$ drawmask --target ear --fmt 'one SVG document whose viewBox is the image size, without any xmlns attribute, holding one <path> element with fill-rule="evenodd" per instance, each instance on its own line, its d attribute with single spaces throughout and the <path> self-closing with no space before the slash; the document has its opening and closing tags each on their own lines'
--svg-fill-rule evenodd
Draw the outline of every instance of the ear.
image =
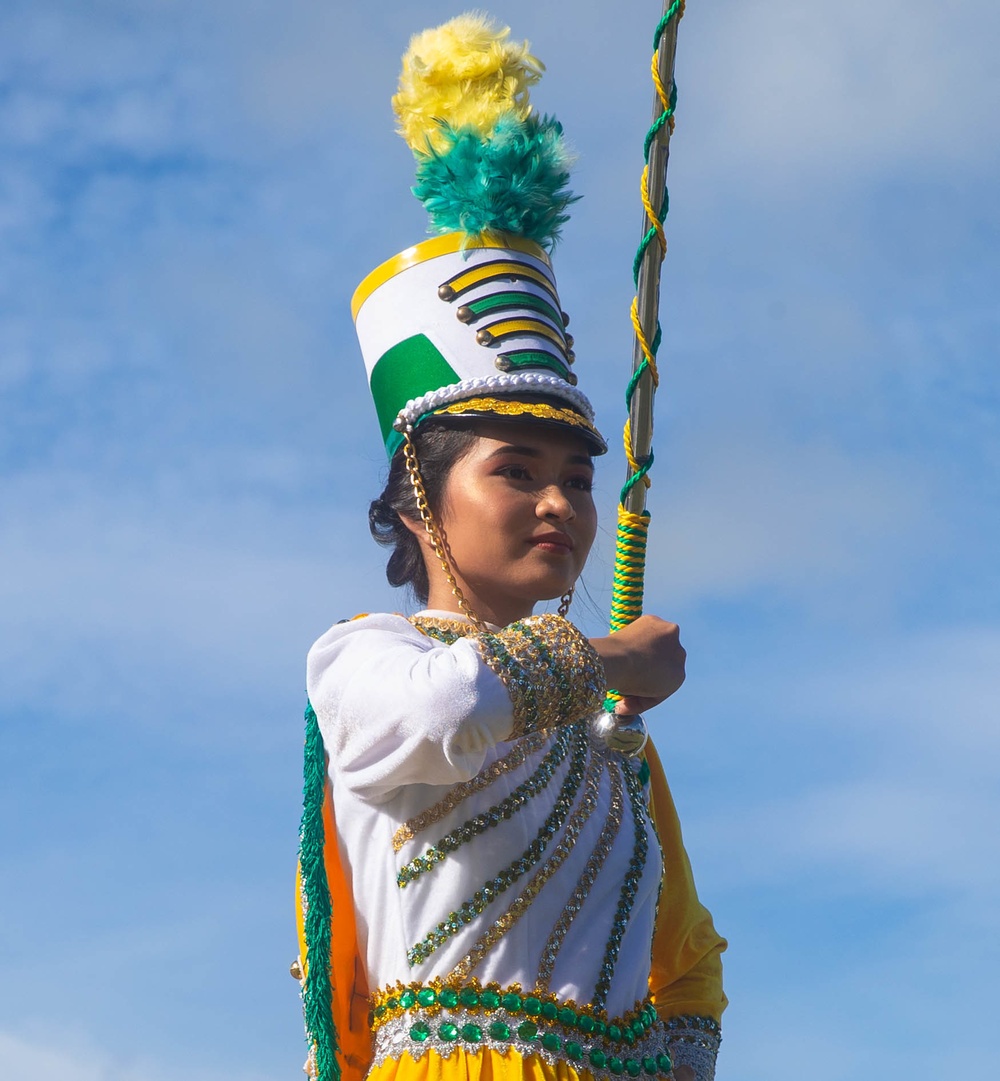
<svg viewBox="0 0 1000 1081">
<path fill-rule="evenodd" d="M 428 534 L 426 527 L 421 519 L 413 519 L 400 513 L 400 519 L 404 526 L 415 538 L 423 555 L 429 576 L 433 573 L 431 569 L 439 564 L 434 550 L 433 544 Z"/>
<path fill-rule="evenodd" d="M 407 530 L 416 537 L 418 541 L 422 542 L 428 540 L 426 528 L 422 520 L 418 519 L 413 519 L 401 513 L 399 515 L 400 520 Z"/>
</svg>

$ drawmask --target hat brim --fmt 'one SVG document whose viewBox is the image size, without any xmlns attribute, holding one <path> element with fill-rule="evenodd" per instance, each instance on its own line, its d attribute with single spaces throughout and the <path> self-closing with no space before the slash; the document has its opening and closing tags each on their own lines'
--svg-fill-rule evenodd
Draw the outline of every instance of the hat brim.
<svg viewBox="0 0 1000 1081">
<path fill-rule="evenodd" d="M 608 449 L 606 442 L 595 426 L 577 411 L 567 406 L 542 400 L 532 401 L 499 397 L 480 397 L 455 402 L 426 414 L 421 420 L 434 419 L 486 419 L 502 421 L 533 421 L 568 431 L 583 438 L 594 456 L 604 455 Z"/>
</svg>

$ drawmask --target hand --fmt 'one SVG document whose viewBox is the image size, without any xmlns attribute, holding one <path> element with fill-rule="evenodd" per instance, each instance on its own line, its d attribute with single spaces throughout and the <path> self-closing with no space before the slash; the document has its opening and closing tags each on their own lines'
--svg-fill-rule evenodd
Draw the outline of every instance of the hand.
<svg viewBox="0 0 1000 1081">
<path fill-rule="evenodd" d="M 643 615 L 632 623 L 608 636 L 589 640 L 603 661 L 609 687 L 618 691 L 623 697 L 616 707 L 615 714 L 630 715 L 655 706 L 675 692 L 684 681 L 686 653 L 680 643 L 678 626 L 652 615 Z"/>
</svg>

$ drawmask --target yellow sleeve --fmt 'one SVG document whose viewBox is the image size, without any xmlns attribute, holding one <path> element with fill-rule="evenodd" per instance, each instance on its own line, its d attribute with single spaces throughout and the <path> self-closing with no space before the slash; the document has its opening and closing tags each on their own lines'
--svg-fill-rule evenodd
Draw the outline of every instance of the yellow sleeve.
<svg viewBox="0 0 1000 1081">
<path fill-rule="evenodd" d="M 650 770 L 651 809 L 664 856 L 664 880 L 653 939 L 650 989 L 657 1012 L 663 1020 L 681 1016 L 710 1018 L 718 1022 L 728 1002 L 723 991 L 721 954 L 728 944 L 715 930 L 711 915 L 698 899 L 690 864 L 684 846 L 677 812 L 656 751 L 650 742 L 644 751 Z"/>
</svg>

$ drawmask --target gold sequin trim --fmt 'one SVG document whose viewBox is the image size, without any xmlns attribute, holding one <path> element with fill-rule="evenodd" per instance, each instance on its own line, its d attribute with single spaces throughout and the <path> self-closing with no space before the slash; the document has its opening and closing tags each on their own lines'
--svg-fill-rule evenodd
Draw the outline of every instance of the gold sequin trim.
<svg viewBox="0 0 1000 1081">
<path fill-rule="evenodd" d="M 392 839 L 393 851 L 398 852 L 421 832 L 442 819 L 469 797 L 493 784 L 498 778 L 522 765 L 526 758 L 540 749 L 545 743 L 548 737 L 547 733 L 539 732 L 519 742 L 508 754 L 492 763 L 471 780 L 457 785 L 437 803 L 401 825 L 396 831 Z"/>
<path fill-rule="evenodd" d="M 418 616 L 410 616 L 408 620 L 417 630 L 427 636 L 448 646 L 463 638 L 471 636 L 477 632 L 477 628 L 469 621 L 460 617 L 456 617 L 452 619 L 434 616 Z"/>
<path fill-rule="evenodd" d="M 600 709 L 606 690 L 606 679 L 602 662 L 595 649 L 572 623 L 558 615 L 544 614 L 530 616 L 494 633 L 479 634 L 478 639 L 483 659 L 505 684 L 513 703 L 514 723 L 511 738 L 518 738 L 538 730 L 576 721 Z"/>
<path fill-rule="evenodd" d="M 611 762 L 609 768 L 611 787 L 610 803 L 607 817 L 597 842 L 572 895 L 549 937 L 543 950 L 541 963 L 534 990 L 539 993 L 547 992 L 556 960 L 570 926 L 579 913 L 597 878 L 617 837 L 623 817 L 623 786 L 619 763 Z"/>
<path fill-rule="evenodd" d="M 583 428 L 590 432 L 597 434 L 593 425 L 579 413 L 569 407 L 559 407 L 543 402 L 527 402 L 504 398 L 480 397 L 457 402 L 433 411 L 433 415 L 462 414 L 473 412 L 484 412 L 507 416 L 529 415 L 539 419 L 556 421 Z"/>
<path fill-rule="evenodd" d="M 545 885 L 570 854 L 580 833 L 596 807 L 604 765 L 603 756 L 592 749 L 583 785 L 583 793 L 580 804 L 567 823 L 565 832 L 550 857 L 538 870 L 518 897 L 479 940 L 451 972 L 450 979 L 465 980 L 483 959 L 524 914 Z"/>
</svg>

